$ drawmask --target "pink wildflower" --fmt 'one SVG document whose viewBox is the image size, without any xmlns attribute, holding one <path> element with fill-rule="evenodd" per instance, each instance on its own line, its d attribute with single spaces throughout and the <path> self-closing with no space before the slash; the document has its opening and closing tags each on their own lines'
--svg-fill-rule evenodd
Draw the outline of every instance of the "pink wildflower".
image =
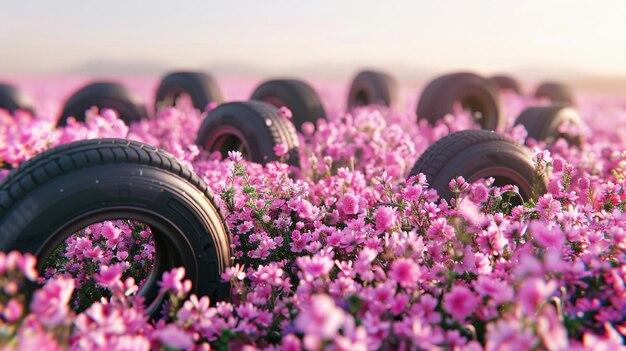
<svg viewBox="0 0 626 351">
<path fill-rule="evenodd" d="M 336 306 L 334 300 L 330 297 L 326 295 L 315 295 L 311 297 L 310 303 L 304 305 L 295 320 L 295 326 L 297 330 L 301 331 L 306 335 L 317 337 L 323 339 L 331 339 L 335 337 L 345 319 L 345 315 L 344 311 Z"/>
<path fill-rule="evenodd" d="M 18 332 L 15 348 L 11 348 L 10 345 L 1 345 L 3 349 L 10 350 L 17 350 L 21 351 L 32 350 L 59 351 L 64 350 L 51 333 L 47 333 L 37 321 L 35 316 L 29 315 L 24 322 Z"/>
<path fill-rule="evenodd" d="M 443 307 L 448 312 L 457 320 L 462 321 L 471 314 L 478 304 L 478 299 L 468 288 L 458 285 L 453 287 L 451 291 L 446 294 L 443 301 Z"/>
<path fill-rule="evenodd" d="M 583 336 L 583 343 L 586 349 L 600 350 L 605 351 L 620 350 L 624 349 L 622 337 L 609 322 L 604 324 L 605 331 L 605 335 L 601 336 L 602 337 L 596 335 L 589 331 L 585 332 Z"/>
<path fill-rule="evenodd" d="M 301 128 L 304 135 L 309 137 L 312 136 L 315 131 L 315 125 L 312 123 L 307 121 L 302 124 Z"/>
<path fill-rule="evenodd" d="M 29 280 L 33 281 L 37 279 L 38 275 L 36 268 L 36 257 L 29 253 L 26 253 L 20 256 L 22 257 L 16 261 L 17 265 L 19 269 L 25 277 Z"/>
<path fill-rule="evenodd" d="M 417 263 L 410 259 L 405 258 L 401 258 L 396 260 L 391 264 L 391 268 L 389 274 L 389 278 L 393 279 L 396 282 L 402 287 L 407 288 L 412 288 L 416 287 L 421 275 L 420 269 Z"/>
<path fill-rule="evenodd" d="M 225 269 L 221 276 L 222 280 L 227 281 L 229 281 L 233 279 L 242 280 L 246 277 L 246 273 L 244 271 L 245 267 L 238 263 L 234 266 L 232 266 L 225 268 Z"/>
<path fill-rule="evenodd" d="M 242 161 L 243 159 L 242 153 L 238 151 L 228 151 L 228 158 L 233 162 L 237 163 Z"/>
<path fill-rule="evenodd" d="M 556 288 L 556 283 L 552 281 L 546 283 L 543 279 L 532 277 L 523 281 L 517 295 L 517 300 L 521 304 L 523 312 L 528 315 L 534 315 L 538 306 L 549 297 Z"/>
<path fill-rule="evenodd" d="M 537 212 L 545 219 L 549 221 L 554 218 L 561 208 L 560 202 L 553 198 L 552 194 L 548 193 L 539 198 L 537 202 L 536 208 Z"/>
<path fill-rule="evenodd" d="M 168 290 L 172 290 L 175 295 L 183 295 L 189 292 L 191 288 L 191 282 L 187 280 L 183 282 L 182 280 L 185 275 L 185 267 L 179 267 L 171 270 L 171 271 L 163 273 L 162 280 L 158 283 L 161 288 L 159 293 L 163 293 Z"/>
<path fill-rule="evenodd" d="M 472 200 L 476 203 L 480 203 L 486 200 L 487 200 L 489 192 L 486 186 L 480 183 L 474 185 L 471 189 Z"/>
<path fill-rule="evenodd" d="M 52 327 L 60 324 L 66 321 L 69 313 L 69 308 L 68 304 L 73 293 L 74 289 L 74 281 L 72 278 L 58 277 L 50 280 L 40 289 L 35 292 L 30 307 L 31 311 L 36 315 L 38 320 L 44 325 L 48 327 Z"/>
<path fill-rule="evenodd" d="M 536 242 L 544 248 L 556 248 L 558 249 L 562 247 L 565 241 L 565 235 L 559 227 L 557 226 L 548 227 L 547 225 L 539 221 L 532 221 L 529 226 L 529 227 Z"/>
<path fill-rule="evenodd" d="M 296 263 L 301 270 L 303 274 L 303 279 L 310 281 L 319 277 L 325 276 L 330 272 L 334 265 L 334 263 L 332 259 L 326 256 L 315 255 L 317 256 L 304 256 L 296 258 Z"/>
<path fill-rule="evenodd" d="M 392 227 L 396 224 L 396 216 L 397 212 L 395 208 L 387 206 L 379 206 L 374 214 L 374 218 L 376 225 L 376 229 L 380 231 L 384 231 Z"/>
<path fill-rule="evenodd" d="M 529 350 L 533 349 L 536 343 L 536 339 L 531 331 L 527 329 L 521 330 L 522 326 L 518 321 L 501 319 L 487 325 L 487 334 L 486 338 L 485 351 L 523 350 Z"/>
<path fill-rule="evenodd" d="M 353 215 L 358 213 L 359 209 L 359 198 L 350 193 L 346 193 L 348 194 L 345 194 L 340 203 L 340 209 L 347 215 Z"/>
<path fill-rule="evenodd" d="M 154 333 L 155 337 L 159 340 L 165 345 L 172 348 L 183 349 L 187 349 L 191 347 L 193 343 L 191 336 L 174 324 L 167 324 L 164 328 L 156 330 Z"/>
<path fill-rule="evenodd" d="M 122 263 L 117 263 L 110 266 L 103 266 L 100 268 L 100 272 L 95 274 L 94 277 L 95 281 L 100 285 L 104 287 L 110 287 L 121 279 L 123 273 L 126 266 Z"/>
<path fill-rule="evenodd" d="M 563 172 L 565 165 L 565 161 L 563 158 L 559 157 L 554 157 L 552 167 L 553 165 L 553 170 L 555 173 L 559 173 Z"/>
<path fill-rule="evenodd" d="M 504 281 L 498 281 L 491 277 L 487 276 L 480 276 L 477 280 L 473 282 L 473 286 L 477 293 L 484 296 L 488 296 L 492 298 L 497 304 L 500 304 L 511 300 L 513 296 L 513 291 L 511 287 Z"/>
<path fill-rule="evenodd" d="M 300 351 L 302 350 L 302 346 L 299 338 L 293 334 L 288 334 L 287 336 L 283 337 L 281 346 L 280 346 L 279 350 L 282 351 Z"/>
<path fill-rule="evenodd" d="M 276 156 L 280 157 L 288 153 L 288 148 L 286 144 L 282 143 L 281 143 L 279 144 L 278 144 L 273 147 L 273 150 Z"/>
<path fill-rule="evenodd" d="M 292 112 L 289 108 L 285 106 L 281 106 L 279 109 L 279 113 L 281 118 L 288 120 L 291 120 L 292 116 Z"/>
<path fill-rule="evenodd" d="M 22 315 L 23 311 L 23 307 L 21 303 L 16 299 L 12 297 L 6 304 L 3 308 L 2 312 L 0 314 L 7 322 L 12 323 L 18 320 Z"/>
</svg>

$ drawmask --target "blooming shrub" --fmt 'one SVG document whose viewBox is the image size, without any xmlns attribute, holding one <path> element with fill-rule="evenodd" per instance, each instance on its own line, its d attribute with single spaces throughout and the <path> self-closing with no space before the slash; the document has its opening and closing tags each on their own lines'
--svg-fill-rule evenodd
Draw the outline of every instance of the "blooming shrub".
<svg viewBox="0 0 626 351">
<path fill-rule="evenodd" d="M 69 238 L 53 271 L 44 271 L 46 283 L 32 293 L 22 289 L 38 279 L 33 256 L 16 253 L 0 254 L 0 343 L 8 349 L 34 347 L 82 349 L 179 349 L 356 350 L 379 349 L 504 350 L 623 349 L 626 326 L 626 151 L 623 135 L 594 134 L 595 122 L 582 148 L 572 148 L 563 139 L 550 146 L 532 142 L 536 170 L 549 178 L 547 192 L 534 199 L 518 199 L 515 186 L 495 187 L 491 178 L 471 184 L 459 177 L 449 182 L 455 196 L 451 201 L 440 200 L 421 175 L 406 177 L 419 154 L 437 138 L 459 128 L 476 128 L 465 116 L 449 116 L 434 128 L 394 112 L 367 108 L 304 128 L 301 151 L 302 171 L 294 177 L 287 164 L 271 163 L 264 166 L 244 161 L 239 153 L 231 152 L 226 160 L 193 147 L 193 141 L 200 119 L 197 112 L 175 108 L 162 110 L 155 119 L 124 127 L 113 113 L 92 114 L 85 123 L 50 131 L 49 143 L 40 146 L 7 137 L 16 131 L 26 136 L 36 119 L 25 119 L 11 132 L 3 128 L 1 150 L 13 150 L 2 161 L 13 166 L 48 147 L 84 137 L 126 136 L 158 145 L 190 163 L 212 188 L 226 212 L 235 262 L 221 277 L 232 284 L 231 301 L 210 301 L 208 297 L 189 295 L 190 285 L 184 281 L 184 267 L 163 274 L 160 290 L 170 295 L 161 318 L 149 319 L 136 292 L 141 275 L 133 277 L 122 274 L 127 246 L 109 242 L 110 237 L 137 238 L 136 222 L 114 221 L 94 225 Z M 88 282 L 104 292 L 82 310 L 71 308 L 74 291 Z M 91 239 L 91 250 L 101 249 L 102 260 L 80 261 L 90 250 L 80 245 Z M 504 133 L 523 143 L 525 130 L 508 126 Z M 84 273 L 91 269 L 101 269 L 92 277 Z M 615 115 L 626 116 L 623 106 Z M 147 255 L 141 250 L 131 255 Z"/>
</svg>

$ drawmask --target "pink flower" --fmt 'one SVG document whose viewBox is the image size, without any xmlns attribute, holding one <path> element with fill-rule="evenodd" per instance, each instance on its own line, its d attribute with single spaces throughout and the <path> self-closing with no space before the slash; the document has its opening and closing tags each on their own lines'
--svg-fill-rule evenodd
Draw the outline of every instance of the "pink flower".
<svg viewBox="0 0 626 351">
<path fill-rule="evenodd" d="M 583 177 L 579 179 L 578 180 L 578 187 L 582 190 L 588 190 L 590 186 L 590 182 L 589 178 Z"/>
<path fill-rule="evenodd" d="M 477 280 L 473 282 L 473 286 L 477 293 L 484 296 L 488 296 L 492 298 L 496 303 L 500 304 L 505 302 L 510 301 L 513 296 L 513 291 L 511 287 L 504 281 L 499 281 L 492 278 L 488 276 L 480 276 Z"/>
<path fill-rule="evenodd" d="M 551 179 L 548 184 L 547 189 L 550 194 L 558 196 L 562 194 L 563 190 L 563 186 L 562 181 L 561 179 Z"/>
<path fill-rule="evenodd" d="M 553 198 L 552 194 L 548 193 L 539 198 L 538 202 L 537 200 L 536 210 L 544 219 L 548 220 L 552 220 L 561 209 L 561 205 L 559 201 Z"/>
<path fill-rule="evenodd" d="M 251 320 L 255 318 L 259 315 L 259 310 L 251 303 L 249 302 L 242 305 L 236 307 L 235 309 L 237 313 L 240 318 L 245 319 Z"/>
<path fill-rule="evenodd" d="M 547 282 L 542 279 L 533 277 L 524 280 L 521 285 L 517 296 L 517 300 L 521 304 L 523 312 L 528 315 L 534 315 L 539 305 L 545 301 L 552 293 L 556 288 L 556 283 L 552 281 Z"/>
<path fill-rule="evenodd" d="M 563 172 L 565 164 L 565 160 L 563 158 L 559 157 L 555 157 L 553 160 L 553 165 L 552 163 L 553 169 L 553 170 L 555 173 L 559 173 Z"/>
<path fill-rule="evenodd" d="M 156 330 L 154 333 L 154 336 L 165 345 L 172 348 L 183 349 L 187 349 L 191 347 L 193 343 L 191 336 L 174 324 L 167 324 L 164 328 Z"/>
<path fill-rule="evenodd" d="M 245 268 L 244 266 L 238 263 L 234 266 L 232 266 L 225 268 L 225 269 L 221 276 L 222 280 L 227 281 L 229 281 L 233 279 L 242 280 L 246 277 L 246 273 L 244 272 Z"/>
<path fill-rule="evenodd" d="M 279 109 L 279 113 L 281 118 L 288 120 L 291 120 L 292 116 L 292 112 L 289 108 L 285 106 L 281 106 Z"/>
<path fill-rule="evenodd" d="M 36 268 L 36 258 L 32 254 L 28 253 L 23 254 L 18 251 L 12 251 L 7 254 L 3 252 L 0 252 L 0 275 L 7 271 L 11 271 L 17 268 L 27 279 L 33 281 L 37 279 L 38 275 Z"/>
<path fill-rule="evenodd" d="M 473 186 L 471 190 L 472 200 L 476 203 L 480 203 L 486 200 L 487 200 L 489 192 L 486 186 L 482 184 L 478 183 Z"/>
<path fill-rule="evenodd" d="M 101 233 L 106 239 L 113 240 L 117 240 L 121 234 L 122 230 L 114 225 L 111 221 L 105 221 L 101 228 Z"/>
<path fill-rule="evenodd" d="M 301 310 L 295 320 L 295 326 L 297 330 L 301 331 L 306 335 L 328 340 L 335 337 L 345 319 L 345 315 L 344 311 L 336 306 L 334 301 L 329 295 L 313 295 L 309 303 L 303 305 Z"/>
<path fill-rule="evenodd" d="M 468 288 L 458 285 L 453 287 L 451 291 L 446 294 L 443 301 L 443 308 L 457 320 L 462 321 L 471 314 L 478 304 L 478 299 Z"/>
<path fill-rule="evenodd" d="M 604 324 L 605 331 L 605 335 L 601 336 L 602 337 L 596 335 L 592 332 L 588 331 L 583 335 L 583 343 L 586 348 L 587 349 L 607 351 L 618 350 L 623 350 L 623 340 L 621 335 L 615 329 L 609 322 Z"/>
<path fill-rule="evenodd" d="M 40 289 L 35 292 L 30 307 L 31 311 L 35 314 L 38 320 L 47 327 L 52 327 L 67 321 L 66 319 L 69 313 L 69 309 L 68 304 L 73 293 L 74 289 L 74 281 L 72 278 L 58 277 L 50 280 Z"/>
<path fill-rule="evenodd" d="M 315 279 L 319 277 L 324 277 L 330 272 L 334 265 L 333 261 L 331 258 L 324 256 L 317 255 L 315 256 L 304 256 L 296 258 L 296 263 L 301 270 L 303 274 L 303 279 L 310 281 Z"/>
<path fill-rule="evenodd" d="M 384 231 L 392 227 L 396 224 L 396 216 L 397 212 L 395 208 L 387 206 L 379 206 L 376 210 L 374 214 L 374 218 L 376 225 L 376 229 L 380 231 Z"/>
<path fill-rule="evenodd" d="M 113 350 L 136 351 L 146 351 L 150 349 L 150 340 L 146 336 L 142 335 L 121 335 L 117 337 L 110 339 L 110 344 L 106 346 L 108 346 Z"/>
<path fill-rule="evenodd" d="M 110 287 L 114 284 L 120 281 L 123 273 L 125 269 L 125 265 L 122 263 L 116 263 L 110 266 L 100 266 L 100 272 L 95 274 L 94 277 L 95 281 L 100 285 L 104 287 Z"/>
<path fill-rule="evenodd" d="M 302 350 L 302 346 L 299 338 L 293 334 L 289 334 L 282 338 L 282 343 L 279 349 L 281 351 L 300 351 Z"/>
<path fill-rule="evenodd" d="M 390 309 L 394 315 L 398 315 L 402 313 L 406 308 L 407 304 L 409 301 L 409 296 L 405 294 L 397 294 L 394 300 L 391 305 Z"/>
<path fill-rule="evenodd" d="M 396 282 L 402 287 L 407 288 L 412 288 L 416 287 L 421 275 L 420 269 L 417 263 L 410 259 L 404 258 L 400 258 L 391 263 L 391 268 L 389 274 L 389 278 L 393 279 Z"/>
<path fill-rule="evenodd" d="M 431 224 L 427 231 L 428 236 L 433 239 L 437 238 L 441 236 L 448 240 L 453 240 L 455 237 L 455 232 L 454 227 L 448 224 L 446 218 L 441 217 L 434 220 Z"/>
<path fill-rule="evenodd" d="M 407 186 L 404 190 L 404 198 L 408 201 L 419 201 L 419 199 L 423 192 L 423 187 L 420 185 L 410 185 L 412 186 Z"/>
<path fill-rule="evenodd" d="M 359 209 L 359 198 L 350 193 L 346 193 L 348 194 L 345 194 L 340 203 L 340 208 L 345 214 L 349 215 L 353 215 L 358 213 Z"/>
<path fill-rule="evenodd" d="M 281 143 L 279 144 L 278 144 L 273 147 L 273 150 L 276 156 L 280 157 L 288 153 L 288 148 L 286 144 L 282 143 Z"/>
<path fill-rule="evenodd" d="M 307 121 L 302 124 L 301 128 L 304 135 L 309 137 L 312 136 L 315 131 L 315 125 L 312 123 Z"/>
<path fill-rule="evenodd" d="M 243 159 L 242 153 L 239 151 L 228 151 L 228 158 L 233 162 L 238 163 L 242 161 Z"/>
<path fill-rule="evenodd" d="M 560 249 L 565 242 L 565 235 L 558 226 L 547 227 L 544 223 L 538 221 L 532 221 L 529 226 L 529 228 L 536 242 L 544 248 L 555 248 Z"/>
<path fill-rule="evenodd" d="M 35 316 L 30 315 L 23 323 L 18 332 L 15 348 L 11 348 L 10 345 L 2 345 L 3 350 L 5 346 L 7 350 L 17 350 L 21 351 L 32 350 L 59 351 L 66 349 L 60 346 L 58 342 L 51 333 L 46 332 L 37 321 Z"/>
<path fill-rule="evenodd" d="M 449 182 L 448 187 L 454 192 L 462 192 L 468 189 L 470 185 L 466 181 L 462 176 L 456 177 L 458 178 L 453 179 Z"/>
<path fill-rule="evenodd" d="M 158 283 L 161 288 L 159 293 L 163 293 L 171 289 L 173 293 L 178 296 L 183 295 L 187 293 L 191 290 L 191 281 L 188 280 L 182 281 L 185 275 L 185 267 L 179 267 L 177 268 L 173 268 L 171 271 L 163 273 L 162 280 Z"/>
<path fill-rule="evenodd" d="M 22 316 L 23 310 L 22 305 L 17 299 L 13 298 L 8 301 L 3 308 L 2 312 L 0 313 L 4 318 L 7 322 L 12 323 L 18 320 Z"/>
<path fill-rule="evenodd" d="M 479 208 L 474 202 L 466 198 L 463 198 L 458 205 L 458 209 L 460 214 L 468 221 L 472 223 L 480 223 L 484 217 Z"/>
<path fill-rule="evenodd" d="M 537 339 L 529 329 L 521 330 L 521 326 L 519 322 L 514 320 L 507 320 L 501 319 L 487 325 L 487 333 L 485 347 L 485 351 L 529 350 L 533 349 Z"/>
<path fill-rule="evenodd" d="M 36 257 L 29 253 L 25 253 L 20 257 L 22 258 L 17 260 L 17 266 L 27 279 L 33 281 L 37 279 L 38 275 L 36 268 Z"/>
</svg>

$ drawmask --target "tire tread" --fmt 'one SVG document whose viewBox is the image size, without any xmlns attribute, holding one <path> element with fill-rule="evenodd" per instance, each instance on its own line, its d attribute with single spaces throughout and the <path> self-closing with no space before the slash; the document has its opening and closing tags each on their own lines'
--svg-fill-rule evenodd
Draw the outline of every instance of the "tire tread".
<svg viewBox="0 0 626 351">
<path fill-rule="evenodd" d="M 109 138 L 105 139 L 86 140 L 60 146 L 42 153 L 25 162 L 18 168 L 12 170 L 0 187 L 0 217 L 10 207 L 38 186 L 57 177 L 64 172 L 69 172 L 104 163 L 126 163 L 143 164 L 162 169 L 178 175 L 202 192 L 219 213 L 221 222 L 225 224 L 223 211 L 216 203 L 214 194 L 198 175 L 192 172 L 173 156 L 163 150 L 151 147 L 139 142 L 122 139 Z M 25 177 L 30 181 L 24 182 Z M 163 162 L 166 158 L 170 162 Z"/>
</svg>

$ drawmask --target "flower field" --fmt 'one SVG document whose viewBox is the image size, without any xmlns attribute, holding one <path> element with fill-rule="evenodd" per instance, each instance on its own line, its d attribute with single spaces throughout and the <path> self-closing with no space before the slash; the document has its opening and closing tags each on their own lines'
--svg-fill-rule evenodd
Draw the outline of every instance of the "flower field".
<svg viewBox="0 0 626 351">
<path fill-rule="evenodd" d="M 537 174 L 548 178 L 547 192 L 521 204 L 515 201 L 515 186 L 495 187 L 491 178 L 471 184 L 461 177 L 449 180 L 454 199 L 441 200 L 422 175 L 407 177 L 416 160 L 433 142 L 454 131 L 480 128 L 465 114 L 449 115 L 433 126 L 415 119 L 416 92 L 404 91 L 404 102 L 399 110 L 370 106 L 344 112 L 345 87 L 325 82 L 314 84 L 327 108 L 329 119 L 305 125 L 299 137 L 300 168 L 274 161 L 264 165 L 244 161 L 239 152 L 209 153 L 194 144 L 204 115 L 185 102 L 158 111 L 154 117 L 126 125 L 114 111 L 91 109 L 85 123 L 70 121 L 66 127 L 55 128 L 56 113 L 69 91 L 53 89 L 55 83 L 64 88 L 75 83 L 49 80 L 34 95 L 41 115 L 0 110 L 0 184 L 12 169 L 49 148 L 79 140 L 98 138 L 132 139 L 164 149 L 183 162 L 206 182 L 224 213 L 232 244 L 233 263 L 220 277 L 231 284 L 231 298 L 224 302 L 193 294 L 183 266 L 159 276 L 159 293 L 168 296 L 158 311 L 149 311 L 138 294 L 154 263 L 154 245 L 150 227 L 131 218 L 114 218 L 90 225 L 70 236 L 53 254 L 38 273 L 34 256 L 15 252 L 0 253 L 0 350 L 146 350 L 150 349 L 243 350 L 623 350 L 626 338 L 626 99 L 579 94 L 577 108 L 584 123 L 582 147 L 569 146 L 563 138 L 551 145 L 528 139 L 524 126 L 513 126 L 515 119 L 524 108 L 546 102 L 509 93 L 502 94 L 506 128 L 497 131 L 530 148 Z M 232 80 L 224 83 L 226 99 L 246 99 L 256 82 Z M 150 102 L 154 80 L 135 80 L 134 87 Z M 279 145 L 273 150 L 281 157 L 286 151 Z M 37 86 L 34 77 L 24 85 Z"/>
</svg>

